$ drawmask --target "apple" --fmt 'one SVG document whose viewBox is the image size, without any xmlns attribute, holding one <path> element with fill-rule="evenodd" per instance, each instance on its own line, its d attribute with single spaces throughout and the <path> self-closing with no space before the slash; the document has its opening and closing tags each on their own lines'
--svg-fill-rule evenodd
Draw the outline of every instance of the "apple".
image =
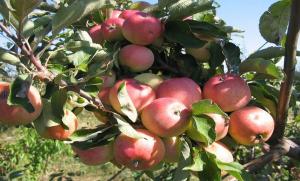
<svg viewBox="0 0 300 181">
<path fill-rule="evenodd" d="M 119 16 L 119 18 L 122 18 L 126 20 L 127 19 L 133 15 L 142 11 L 137 10 L 125 10 L 123 11 L 122 12 Z"/>
<path fill-rule="evenodd" d="M 150 6 L 151 6 L 151 4 L 145 1 L 136 1 L 138 2 L 133 2 L 135 3 L 131 4 L 130 9 L 137 10 L 143 10 Z"/>
<path fill-rule="evenodd" d="M 135 72 L 139 72 L 144 71 L 150 68 L 154 62 L 154 55 L 150 49 L 146 47 L 132 44 L 131 44 L 121 48 L 119 55 L 119 57 L 120 65 L 124 66 L 128 68 L 132 71 Z"/>
<path fill-rule="evenodd" d="M 186 48 L 186 53 L 193 56 L 197 61 L 201 63 L 208 62 L 211 56 L 208 48 L 204 46 L 205 47 L 197 48 Z"/>
<path fill-rule="evenodd" d="M 183 77 L 179 78 L 173 78 L 166 80 L 162 83 L 159 86 L 156 91 L 157 95 L 157 98 L 167 97 L 171 97 L 176 99 L 183 103 L 186 107 L 191 108 L 192 104 L 197 102 L 202 99 L 202 94 L 200 86 L 195 82 L 191 79 L 186 77 Z"/>
<path fill-rule="evenodd" d="M 158 75 L 151 73 L 141 73 L 143 74 L 139 74 L 133 78 L 141 83 L 148 85 L 154 89 L 154 90 L 157 89 L 158 86 L 164 81 L 162 77 Z"/>
<path fill-rule="evenodd" d="M 231 112 L 239 109 L 247 105 L 249 102 L 251 98 L 251 93 L 250 89 L 248 85 L 240 76 L 232 74 L 221 74 L 211 77 L 205 84 L 203 90 L 204 98 L 206 99 L 210 99 L 221 107 L 222 110 L 226 112 Z"/>
<path fill-rule="evenodd" d="M 113 71 L 110 72 L 110 73 L 101 77 L 103 82 L 104 83 L 100 86 L 103 88 L 106 88 L 111 87 L 115 84 L 116 80 L 116 73 Z"/>
<path fill-rule="evenodd" d="M 269 113 L 262 109 L 258 107 L 252 106 L 248 106 L 243 108 L 242 108 L 233 112 L 230 116 L 229 133 L 234 140 L 239 143 L 245 145 L 254 145 L 268 140 L 271 136 L 274 130 L 274 123 L 275 125 L 273 118 Z"/>
<path fill-rule="evenodd" d="M 115 110 L 121 114 L 122 114 L 121 107 L 121 106 L 118 99 L 118 90 L 121 84 L 125 82 L 126 88 L 126 89 L 130 98 L 138 112 L 141 112 L 143 108 L 150 104 L 156 97 L 154 90 L 149 86 L 144 84 L 139 83 L 137 80 L 133 79 L 125 79 L 123 80 L 119 80 L 111 89 L 109 93 L 109 99 L 110 103 Z"/>
<path fill-rule="evenodd" d="M 81 162 L 87 165 L 99 165 L 108 162 L 113 159 L 113 145 L 111 142 L 110 144 L 99 146 L 83 150 L 74 146 L 72 146 L 73 151 L 78 155 Z"/>
<path fill-rule="evenodd" d="M 216 137 L 215 141 L 221 140 L 223 138 L 227 135 L 229 126 L 229 120 L 228 120 L 221 115 L 220 114 L 212 113 L 207 113 L 204 115 L 210 116 L 208 117 L 212 118 L 215 123 L 215 129 Z M 188 136 L 192 139 L 196 141 L 202 142 L 201 136 L 199 135 L 198 134 L 194 127 L 193 128 L 192 123 L 191 121 L 188 127 L 187 132 L 186 132 Z"/>
<path fill-rule="evenodd" d="M 101 25 L 98 24 L 94 26 L 89 30 L 89 35 L 90 35 L 94 43 L 103 44 L 104 40 L 103 36 L 101 32 Z"/>
<path fill-rule="evenodd" d="M 123 165 L 133 170 L 147 170 L 152 168 L 159 164 L 163 159 L 165 155 L 165 149 L 163 141 L 157 136 L 144 129 L 135 130 L 145 138 L 132 138 L 124 134 L 120 134 L 115 140 L 113 150 L 115 161 L 119 164 Z"/>
<path fill-rule="evenodd" d="M 184 104 L 177 100 L 173 98 L 159 98 L 155 100 L 143 109 L 141 115 L 141 119 L 144 126 L 153 133 L 161 137 L 168 137 L 177 136 L 183 133 L 187 129 L 190 119 L 190 112 Z"/>
<path fill-rule="evenodd" d="M 163 138 L 163 140 L 165 147 L 166 152 L 165 156 L 164 161 L 170 163 L 177 163 L 179 160 L 181 153 L 182 146 L 182 142 L 179 137 L 165 137 L 167 138 Z"/>
<path fill-rule="evenodd" d="M 228 148 L 227 146 L 220 142 L 215 142 L 213 143 L 207 147 L 204 148 L 206 151 L 215 155 L 217 159 L 223 162 L 228 163 L 233 162 L 234 160 L 233 156 L 231 152 Z"/>
<path fill-rule="evenodd" d="M 111 41 L 115 41 L 122 40 L 123 38 L 122 32 L 122 28 L 124 21 L 124 19 L 120 18 L 110 18 L 108 19 L 102 23 L 101 30 L 102 35 L 104 40 Z"/>
<path fill-rule="evenodd" d="M 33 112 L 29 113 L 26 109 L 21 106 L 19 106 L 15 105 L 11 106 L 7 104 L 7 100 L 10 92 L 10 83 L 6 82 L 0 82 L 0 123 L 6 124 L 9 125 L 21 125 L 30 123 L 38 118 L 38 117 L 41 113 L 43 108 L 43 106 L 39 92 L 35 87 L 31 86 L 30 86 L 26 96 L 29 100 L 30 104 L 33 106 L 34 110 Z"/>
<path fill-rule="evenodd" d="M 134 44 L 143 45 L 148 45 L 152 43 L 158 38 L 159 38 L 162 32 L 162 29 L 160 20 L 146 13 L 140 12 L 138 12 L 126 19 L 123 25 L 122 32 L 125 38 L 129 41 Z"/>
<path fill-rule="evenodd" d="M 113 10 L 110 15 L 109 18 L 119 18 L 119 17 L 122 12 L 123 11 L 117 10 Z"/>
</svg>

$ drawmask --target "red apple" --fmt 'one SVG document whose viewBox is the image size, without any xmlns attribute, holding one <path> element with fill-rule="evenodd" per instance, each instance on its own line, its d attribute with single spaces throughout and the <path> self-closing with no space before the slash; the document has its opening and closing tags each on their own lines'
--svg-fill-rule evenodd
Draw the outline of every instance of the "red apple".
<svg viewBox="0 0 300 181">
<path fill-rule="evenodd" d="M 18 125 L 31 123 L 32 121 L 36 120 L 41 113 L 43 107 L 41 99 L 39 92 L 35 87 L 31 86 L 30 87 L 27 94 L 27 97 L 32 106 L 33 106 L 34 110 L 31 114 L 25 109 L 21 106 L 11 106 L 7 104 L 7 100 L 10 92 L 10 83 L 6 82 L 0 82 L 0 123 L 3 123 L 9 125 Z"/>
<path fill-rule="evenodd" d="M 101 25 L 96 25 L 89 30 L 89 34 L 91 37 L 94 43 L 103 44 L 104 39 L 102 34 L 101 31 Z"/>
<path fill-rule="evenodd" d="M 127 19 L 133 15 L 140 12 L 141 11 L 135 10 L 126 10 L 122 11 L 122 12 L 119 16 L 119 18 L 122 18 L 126 20 Z"/>
<path fill-rule="evenodd" d="M 113 10 L 109 18 L 119 18 L 119 17 L 122 12 L 123 11 L 117 10 Z"/>
<path fill-rule="evenodd" d="M 261 142 L 267 141 L 271 136 L 274 130 L 274 122 L 273 118 L 269 113 L 262 109 L 254 106 L 247 106 L 249 107 L 245 107 L 233 112 L 230 116 L 229 132 L 232 138 L 237 142 L 244 145 L 252 145 L 257 144 Z"/>
<path fill-rule="evenodd" d="M 113 41 L 122 40 L 123 38 L 122 32 L 122 28 L 124 21 L 124 19 L 120 18 L 110 18 L 108 19 L 102 23 L 101 32 L 104 39 L 108 41 Z"/>
<path fill-rule="evenodd" d="M 221 74 L 210 78 L 205 84 L 203 90 L 204 98 L 209 99 L 210 99 L 221 107 L 222 110 L 226 112 L 231 112 L 241 108 L 247 105 L 249 102 L 251 98 L 251 92 L 249 87 L 247 84 L 240 76 L 232 74 Z"/>
<path fill-rule="evenodd" d="M 220 142 L 215 142 L 208 146 L 209 147 L 203 148 L 208 152 L 214 154 L 218 160 L 223 161 L 221 162 L 229 163 L 234 161 L 233 156 L 231 152 L 227 147 L 227 146 Z"/>
<path fill-rule="evenodd" d="M 108 145 L 99 146 L 92 148 L 83 150 L 74 146 L 72 146 L 73 151 L 78 155 L 81 162 L 87 165 L 99 165 L 108 162 L 113 159 L 113 144 L 106 144 Z"/>
<path fill-rule="evenodd" d="M 151 50 L 143 46 L 141 46 L 132 44 L 124 47 L 120 50 L 119 57 L 120 65 L 122 65 L 129 68 L 131 71 L 135 72 L 139 72 L 144 71 L 151 67 L 154 62 L 154 55 Z"/>
<path fill-rule="evenodd" d="M 155 100 L 143 109 L 141 116 L 142 123 L 146 128 L 155 134 L 162 137 L 168 137 L 177 136 L 181 134 L 186 130 L 189 123 L 190 117 L 190 112 L 184 104 L 177 100 L 173 98 L 160 98 Z"/>
<path fill-rule="evenodd" d="M 165 156 L 164 161 L 171 163 L 175 163 L 178 162 L 181 154 L 182 144 L 182 142 L 179 137 L 165 137 L 167 138 L 163 138 L 163 140 L 165 147 L 166 152 Z"/>
<path fill-rule="evenodd" d="M 138 139 L 129 137 L 124 134 L 119 135 L 115 140 L 113 152 L 114 152 L 115 161 L 119 164 L 123 165 L 133 170 L 145 170 L 150 169 L 154 167 L 162 161 L 165 155 L 165 149 L 164 144 L 160 138 L 155 135 L 144 129 L 137 129 L 136 131 L 141 134 L 146 138 L 140 138 Z"/>
<path fill-rule="evenodd" d="M 106 87 L 104 88 L 103 88 L 99 91 L 98 96 L 99 98 L 102 102 L 103 103 L 107 105 L 110 105 L 109 97 L 110 87 Z"/>
<path fill-rule="evenodd" d="M 155 93 L 153 89 L 149 86 L 144 84 L 140 84 L 139 82 L 134 79 L 125 79 L 117 82 L 111 89 L 109 93 L 109 99 L 112 106 L 116 111 L 122 114 L 121 107 L 121 106 L 118 99 L 118 90 L 120 86 L 124 81 L 126 85 L 126 89 L 134 105 L 138 112 L 141 112 L 141 110 L 152 102 L 155 98 Z"/>
<path fill-rule="evenodd" d="M 157 95 L 157 98 L 167 97 L 171 97 L 176 99 L 183 103 L 189 108 L 193 105 L 192 104 L 197 102 L 202 99 L 202 95 L 200 86 L 195 82 L 191 79 L 184 77 L 180 78 L 172 78 L 167 80 L 160 84 L 156 91 Z"/>
<path fill-rule="evenodd" d="M 103 88 L 112 87 L 115 83 L 116 79 L 116 75 L 114 71 L 111 71 L 110 73 L 101 77 L 103 81 L 103 84 L 100 86 Z"/>
<path fill-rule="evenodd" d="M 161 35 L 162 31 L 161 24 L 160 20 L 146 13 L 139 12 L 134 14 L 127 19 L 125 21 L 123 25 L 122 31 L 125 38 L 132 43 L 140 45 L 148 45 L 152 43 Z"/>
</svg>

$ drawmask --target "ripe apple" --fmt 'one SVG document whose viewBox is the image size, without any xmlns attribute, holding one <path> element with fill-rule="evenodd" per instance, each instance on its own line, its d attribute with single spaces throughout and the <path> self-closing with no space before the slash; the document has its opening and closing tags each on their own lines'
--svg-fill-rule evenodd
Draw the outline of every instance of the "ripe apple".
<svg viewBox="0 0 300 181">
<path fill-rule="evenodd" d="M 110 73 L 101 77 L 103 81 L 103 84 L 100 86 L 103 88 L 111 87 L 115 84 L 116 78 L 116 73 L 113 71 L 110 72 Z"/>
<path fill-rule="evenodd" d="M 148 7 L 152 5 L 151 4 L 145 1 L 136 1 L 138 2 L 134 2 L 130 7 L 130 9 L 139 10 L 143 10 Z"/>
<path fill-rule="evenodd" d="M 227 135 L 229 126 L 229 120 L 225 119 L 222 115 L 214 113 L 207 113 L 206 115 L 213 119 L 213 120 L 215 123 L 215 129 L 216 137 L 215 141 L 221 140 L 223 138 Z M 192 139 L 196 141 L 202 142 L 201 136 L 198 135 L 196 130 L 193 129 L 196 129 L 192 126 L 192 122 L 191 121 L 188 127 L 187 132 L 186 132 L 188 136 Z"/>
<path fill-rule="evenodd" d="M 119 164 L 123 165 L 133 170 L 146 170 L 150 169 L 154 167 L 162 161 L 165 155 L 165 149 L 164 144 L 161 139 L 157 136 L 144 129 L 137 129 L 136 131 L 141 134 L 146 138 L 133 138 L 129 137 L 124 134 L 119 135 L 115 140 L 113 150 L 115 161 Z"/>
<path fill-rule="evenodd" d="M 122 114 L 121 110 L 121 106 L 118 99 L 118 90 L 121 84 L 125 82 L 127 92 L 133 103 L 138 112 L 141 112 L 141 110 L 152 102 L 156 97 L 154 90 L 149 86 L 144 84 L 139 83 L 137 80 L 133 79 L 125 79 L 117 82 L 111 89 L 109 93 L 109 99 L 110 103 L 114 109 L 118 112 Z"/>
<path fill-rule="evenodd" d="M 191 108 L 192 104 L 197 102 L 202 99 L 202 95 L 200 86 L 190 78 L 183 77 L 181 78 L 173 78 L 166 80 L 162 83 L 159 86 L 156 91 L 157 95 L 157 98 L 167 97 L 171 97 L 176 99 L 183 103 L 186 107 Z"/>
<path fill-rule="evenodd" d="M 10 83 L 6 82 L 0 82 L 0 122 L 9 125 L 19 125 L 31 123 L 33 121 L 38 118 L 38 117 L 42 111 L 43 106 L 39 92 L 35 87 L 31 86 L 30 87 L 27 94 L 27 97 L 29 100 L 34 109 L 34 112 L 30 113 L 25 109 L 21 106 L 10 106 L 7 104 L 7 100 L 10 92 Z"/>
<path fill-rule="evenodd" d="M 103 103 L 107 105 L 110 105 L 109 97 L 110 87 L 106 87 L 104 89 L 103 87 L 100 91 L 99 90 L 98 97 L 102 102 Z"/>
<path fill-rule="evenodd" d="M 251 92 L 249 87 L 247 84 L 240 76 L 232 74 L 221 74 L 210 78 L 205 84 L 203 90 L 204 98 L 209 99 L 210 99 L 221 107 L 222 110 L 226 112 L 231 112 L 239 109 L 247 105 L 249 102 L 251 98 Z"/>
<path fill-rule="evenodd" d="M 220 142 L 215 142 L 213 143 L 207 147 L 203 148 L 208 152 L 214 154 L 218 160 L 223 161 L 221 162 L 229 163 L 234 161 L 233 156 L 231 152 L 227 147 L 227 146 Z"/>
<path fill-rule="evenodd" d="M 245 145 L 254 145 L 264 141 L 267 141 L 271 136 L 274 130 L 274 122 L 273 118 L 269 113 L 262 109 L 254 106 L 247 106 L 249 107 L 245 107 L 233 112 L 230 116 L 229 133 L 234 140 L 239 143 Z"/>
<path fill-rule="evenodd" d="M 126 20 L 127 19 L 133 15 L 140 12 L 139 10 L 126 10 L 122 11 L 122 12 L 119 16 L 119 18 L 122 18 Z"/>
<path fill-rule="evenodd" d="M 182 142 L 179 137 L 165 137 L 167 138 L 163 138 L 163 140 L 165 147 L 166 152 L 164 160 L 165 161 L 169 163 L 174 163 L 178 162 L 180 157 L 182 146 Z"/>
<path fill-rule="evenodd" d="M 154 62 L 154 55 L 150 49 L 146 47 L 132 44 L 131 44 L 121 48 L 119 55 L 120 66 L 121 65 L 127 67 L 132 71 L 135 72 L 139 72 L 144 71 L 151 67 Z"/>
<path fill-rule="evenodd" d="M 125 21 L 123 25 L 122 31 L 125 38 L 132 43 L 140 45 L 148 45 L 152 43 L 161 35 L 162 31 L 161 24 L 160 20 L 146 13 L 140 12 L 134 14 L 127 19 Z"/>
<path fill-rule="evenodd" d="M 153 133 L 161 137 L 168 137 L 177 136 L 181 134 L 186 130 L 190 120 L 190 112 L 184 104 L 177 100 L 173 98 L 160 98 L 155 100 L 143 109 L 141 115 L 141 119 L 144 126 Z"/>
<path fill-rule="evenodd" d="M 154 90 L 163 82 L 163 78 L 161 76 L 151 73 L 141 73 L 143 74 L 139 74 L 133 78 L 141 83 L 148 85 L 154 89 Z"/>
<path fill-rule="evenodd" d="M 113 159 L 113 144 L 111 143 L 106 145 L 105 145 L 83 150 L 74 146 L 72 146 L 73 151 L 78 155 L 81 162 L 87 165 L 99 165 L 108 162 Z"/>
<path fill-rule="evenodd" d="M 186 48 L 186 53 L 193 56 L 197 61 L 201 63 L 206 62 L 208 62 L 210 58 L 210 53 L 207 47 L 202 47 L 200 48 Z"/>
<path fill-rule="evenodd" d="M 103 36 L 101 32 L 101 25 L 98 24 L 98 25 L 93 26 L 89 31 L 89 35 L 90 35 L 94 43 L 103 44 L 104 40 Z"/>
<path fill-rule="evenodd" d="M 119 18 L 119 17 L 122 12 L 123 11 L 117 10 L 113 10 L 112 13 L 111 13 L 109 18 Z"/>
<path fill-rule="evenodd" d="M 124 21 L 124 19 L 120 18 L 110 18 L 108 19 L 102 23 L 101 30 L 102 35 L 105 40 L 110 41 L 115 41 L 122 40 L 123 38 L 122 32 L 122 28 Z"/>
</svg>

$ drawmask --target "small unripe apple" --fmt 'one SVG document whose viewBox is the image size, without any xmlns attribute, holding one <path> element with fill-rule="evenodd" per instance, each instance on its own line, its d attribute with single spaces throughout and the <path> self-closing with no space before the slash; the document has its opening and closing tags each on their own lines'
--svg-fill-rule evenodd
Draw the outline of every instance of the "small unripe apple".
<svg viewBox="0 0 300 181">
<path fill-rule="evenodd" d="M 262 109 L 254 106 L 248 106 L 235 111 L 230 115 L 230 119 L 229 132 L 232 138 L 237 142 L 244 145 L 254 145 L 263 142 L 267 141 L 271 136 L 274 130 L 274 122 L 273 118 L 269 113 Z"/>
<path fill-rule="evenodd" d="M 140 134 L 146 138 L 133 138 L 129 137 L 124 134 L 119 135 L 114 142 L 114 146 L 113 150 L 115 161 L 119 164 L 123 165 L 133 170 L 146 170 L 150 169 L 154 167 L 162 161 L 165 155 L 165 149 L 164 144 L 161 139 L 157 136 L 144 129 L 137 129 L 136 131 Z"/>
<path fill-rule="evenodd" d="M 209 99 L 210 99 L 221 107 L 222 110 L 226 112 L 231 112 L 239 109 L 247 105 L 249 102 L 251 98 L 251 93 L 250 89 L 248 85 L 240 76 L 232 74 L 221 74 L 210 78 L 205 84 L 203 90 L 204 98 Z"/>
<path fill-rule="evenodd" d="M 162 77 L 158 75 L 151 73 L 141 73 L 143 74 L 139 74 L 133 78 L 141 83 L 148 85 L 154 89 L 154 90 L 164 81 Z"/>
<path fill-rule="evenodd" d="M 177 100 L 173 98 L 160 98 L 155 100 L 143 109 L 141 115 L 141 119 L 144 126 L 153 133 L 161 137 L 168 137 L 177 136 L 181 134 L 186 130 L 190 120 L 190 112 L 184 104 Z"/>
<path fill-rule="evenodd" d="M 111 41 L 115 41 L 122 40 L 123 38 L 122 32 L 122 28 L 124 21 L 124 19 L 120 18 L 110 18 L 108 19 L 102 23 L 101 30 L 102 35 L 104 40 Z"/>
<path fill-rule="evenodd" d="M 97 24 L 99 25 L 96 25 L 89 30 L 89 34 L 91 37 L 94 43 L 103 44 L 104 40 L 103 36 L 101 32 L 101 25 Z"/>
<path fill-rule="evenodd" d="M 166 152 L 165 156 L 164 161 L 171 163 L 177 163 L 179 160 L 181 153 L 182 148 L 182 144 L 183 144 L 180 138 L 178 137 L 165 137 L 167 138 L 163 138 L 163 140 L 165 147 Z"/>
<path fill-rule="evenodd" d="M 134 44 L 143 45 L 148 45 L 152 43 L 161 35 L 162 31 L 161 24 L 160 20 L 146 13 L 140 12 L 134 14 L 127 19 L 125 21 L 123 25 L 122 32 L 125 38 L 129 41 Z"/>
<path fill-rule="evenodd" d="M 31 86 L 30 87 L 26 95 L 29 100 L 30 104 L 33 106 L 34 110 L 33 112 L 29 113 L 26 109 L 21 106 L 11 106 L 7 104 L 7 100 L 10 92 L 10 83 L 6 82 L 0 82 L 0 123 L 6 124 L 9 125 L 21 125 L 30 123 L 38 118 L 42 111 L 43 106 L 39 92 L 35 87 Z"/>
<path fill-rule="evenodd" d="M 176 99 L 184 104 L 189 108 L 193 105 L 192 104 L 197 102 L 201 100 L 202 99 L 202 95 L 200 86 L 190 78 L 183 77 L 181 78 L 173 78 L 166 80 L 162 83 L 159 86 L 156 91 L 157 95 L 157 98 L 167 97 L 171 97 Z"/>
<path fill-rule="evenodd" d="M 120 49 L 119 57 L 120 65 L 124 66 L 128 68 L 132 71 L 135 72 L 139 72 L 144 71 L 150 68 L 154 62 L 154 55 L 151 50 L 146 47 L 132 44 L 124 47 Z"/>
<path fill-rule="evenodd" d="M 122 12 L 119 16 L 119 18 L 122 18 L 126 20 L 127 19 L 133 15 L 140 12 L 139 10 L 126 10 L 122 11 Z"/>
<path fill-rule="evenodd" d="M 213 143 L 207 147 L 204 148 L 206 151 L 215 155 L 217 159 L 223 162 L 228 163 L 233 162 L 234 160 L 233 156 L 231 152 L 228 148 L 227 146 L 220 142 L 215 142 Z"/>
</svg>

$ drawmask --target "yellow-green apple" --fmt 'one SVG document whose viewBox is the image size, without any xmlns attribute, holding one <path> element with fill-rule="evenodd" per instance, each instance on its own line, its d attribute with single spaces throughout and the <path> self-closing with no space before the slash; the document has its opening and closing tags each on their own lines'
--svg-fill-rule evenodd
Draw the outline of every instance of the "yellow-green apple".
<svg viewBox="0 0 300 181">
<path fill-rule="evenodd" d="M 140 12 L 138 12 L 126 19 L 123 25 L 122 32 L 125 38 L 129 41 L 134 44 L 143 45 L 148 45 L 152 43 L 161 35 L 162 31 L 161 24 L 160 20 L 146 13 Z"/>
<path fill-rule="evenodd" d="M 150 49 L 146 47 L 132 44 L 131 44 L 121 48 L 119 55 L 119 57 L 120 65 L 121 65 L 128 68 L 133 72 L 139 72 L 144 71 L 150 68 L 154 62 L 154 55 Z"/>
<path fill-rule="evenodd" d="M 180 138 L 178 137 L 165 137 L 167 138 L 163 138 L 163 140 L 165 147 L 166 152 L 164 160 L 165 161 L 169 163 L 175 163 L 179 161 L 180 156 L 182 148 L 182 142 Z"/>
<path fill-rule="evenodd" d="M 99 146 L 87 149 L 81 149 L 74 146 L 72 146 L 73 151 L 78 155 L 81 162 L 87 165 L 99 165 L 108 162 L 113 159 L 113 145 L 111 142 L 110 144 Z"/>
<path fill-rule="evenodd" d="M 136 1 L 138 2 L 134 2 L 134 3 L 130 5 L 130 9 L 137 10 L 143 10 L 148 7 L 152 5 L 151 4 L 145 1 Z"/>
<path fill-rule="evenodd" d="M 93 26 L 89 31 L 89 35 L 90 35 L 94 43 L 103 44 L 104 40 L 103 36 L 101 32 L 101 25 L 100 24 Z"/>
<path fill-rule="evenodd" d="M 140 12 L 139 10 L 126 10 L 122 11 L 122 12 L 119 16 L 119 18 L 122 18 L 126 20 L 127 19 L 133 15 Z"/>
<path fill-rule="evenodd" d="M 101 29 L 101 33 L 103 37 L 104 40 L 111 41 L 115 41 L 122 40 L 123 38 L 122 32 L 122 28 L 124 21 L 124 19 L 120 18 L 110 18 L 106 20 L 102 23 Z"/>
<path fill-rule="evenodd" d="M 163 82 L 163 78 L 160 76 L 156 74 L 150 73 L 141 73 L 143 74 L 139 74 L 133 78 L 141 83 L 148 85 L 154 89 L 154 90 Z"/>
<path fill-rule="evenodd" d="M 115 140 L 113 150 L 115 161 L 119 164 L 123 165 L 133 170 L 146 170 L 150 169 L 154 167 L 162 161 L 165 155 L 165 149 L 163 141 L 157 136 L 144 129 L 137 129 L 136 131 L 144 138 L 132 138 L 124 134 L 120 134 Z"/>
<path fill-rule="evenodd" d="M 19 125 L 31 123 L 33 121 L 38 118 L 38 117 L 42 111 L 43 106 L 39 92 L 35 87 L 31 86 L 30 86 L 28 91 L 26 95 L 31 105 L 33 106 L 34 110 L 33 112 L 29 112 L 24 108 L 22 106 L 12 105 L 13 106 L 8 105 L 7 101 L 10 91 L 10 83 L 6 82 L 0 82 L 0 122 L 9 125 Z"/>
<path fill-rule="evenodd" d="M 110 103 L 114 109 L 118 112 L 122 114 L 121 107 L 120 103 L 118 99 L 118 90 L 121 84 L 125 82 L 127 92 L 137 111 L 141 112 L 143 108 L 150 104 L 156 97 L 154 90 L 149 86 L 144 84 L 139 83 L 137 80 L 133 79 L 125 79 L 123 80 L 119 80 L 111 89 L 109 93 L 109 99 Z"/>
<path fill-rule="evenodd" d="M 239 143 L 245 145 L 254 145 L 268 140 L 271 136 L 274 130 L 274 122 L 273 118 L 269 113 L 262 109 L 258 107 L 252 106 L 249 106 L 242 108 L 233 112 L 230 116 L 229 133 L 234 140 Z"/>
<path fill-rule="evenodd" d="M 203 148 L 208 152 L 214 154 L 218 160 L 223 161 L 221 162 L 229 163 L 234 161 L 233 156 L 231 152 L 227 147 L 227 146 L 220 142 L 215 142 L 213 143 L 207 147 Z"/>
<path fill-rule="evenodd" d="M 226 112 L 231 112 L 241 108 L 247 105 L 249 102 L 251 98 L 251 93 L 250 89 L 248 85 L 240 76 L 232 74 L 222 74 L 211 77 L 204 85 L 203 92 L 204 98 L 209 99 L 210 99 L 221 107 L 222 110 Z"/>
<path fill-rule="evenodd" d="M 194 81 L 192 79 L 184 77 L 180 77 L 182 78 L 173 78 L 166 80 L 162 83 L 159 86 L 156 91 L 157 95 L 157 98 L 167 97 L 171 97 L 176 99 L 184 104 L 189 108 L 193 105 L 192 104 L 197 102 L 202 99 L 202 94 L 200 86 Z"/>
<path fill-rule="evenodd" d="M 177 136 L 181 134 L 186 130 L 190 120 L 190 112 L 186 106 L 182 103 L 176 99 L 167 97 L 168 98 L 159 98 L 155 100 L 143 109 L 141 115 L 141 119 L 144 126 L 153 133 L 161 137 L 168 137 Z"/>
</svg>

